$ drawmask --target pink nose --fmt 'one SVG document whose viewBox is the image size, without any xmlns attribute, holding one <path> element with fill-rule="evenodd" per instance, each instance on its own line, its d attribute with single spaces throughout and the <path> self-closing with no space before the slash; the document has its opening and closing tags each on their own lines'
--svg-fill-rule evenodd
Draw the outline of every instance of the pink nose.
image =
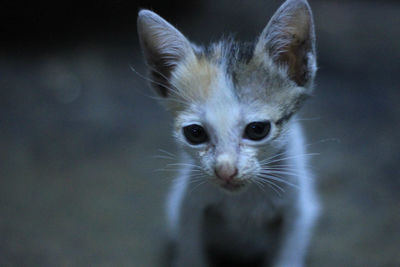
<svg viewBox="0 0 400 267">
<path fill-rule="evenodd" d="M 227 182 L 231 181 L 238 173 L 238 172 L 237 168 L 216 168 L 215 171 L 216 176 L 220 179 Z"/>
</svg>

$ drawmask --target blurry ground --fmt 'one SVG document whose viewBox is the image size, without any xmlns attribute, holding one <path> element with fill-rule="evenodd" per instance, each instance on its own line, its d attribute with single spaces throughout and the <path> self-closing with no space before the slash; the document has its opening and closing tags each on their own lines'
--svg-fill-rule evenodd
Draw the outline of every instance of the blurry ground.
<svg viewBox="0 0 400 267">
<path fill-rule="evenodd" d="M 59 47 L 40 49 L 19 48 L 0 51 L 0 266 L 155 266 L 157 252 L 163 236 L 163 203 L 169 180 L 153 170 L 163 167 L 166 162 L 153 158 L 162 149 L 175 152 L 170 136 L 170 118 L 153 99 L 143 80 L 129 69 L 132 65 L 140 74 L 145 71 L 135 35 L 134 20 L 136 10 L 132 10 L 132 31 L 106 32 L 100 37 L 71 42 Z M 397 2 L 349 1 L 311 1 L 317 27 L 320 67 L 315 94 L 302 113 L 311 151 L 321 153 L 313 162 L 324 210 L 310 249 L 309 266 L 400 266 L 400 193 L 399 153 L 400 119 L 399 91 L 400 43 L 400 6 Z M 243 39 L 249 40 L 261 31 L 280 0 L 267 4 L 261 1 L 207 1 L 192 8 L 188 4 L 186 16 L 172 18 L 172 22 L 196 42 L 206 42 L 217 39 L 223 33 L 234 31 Z"/>
</svg>

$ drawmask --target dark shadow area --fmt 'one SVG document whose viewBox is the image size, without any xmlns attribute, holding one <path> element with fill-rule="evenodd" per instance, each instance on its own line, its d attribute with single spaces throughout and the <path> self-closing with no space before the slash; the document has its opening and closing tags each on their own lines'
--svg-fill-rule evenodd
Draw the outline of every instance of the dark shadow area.
<svg viewBox="0 0 400 267">
<path fill-rule="evenodd" d="M 162 168 L 168 161 L 152 157 L 161 153 L 159 149 L 175 153 L 176 149 L 171 136 L 171 118 L 154 99 L 143 78 L 130 68 L 144 75 L 145 70 L 136 35 L 136 12 L 143 7 L 151 8 L 169 20 L 196 43 L 207 43 L 234 32 L 239 40 L 250 41 L 258 35 L 282 1 L 233 0 L 209 1 L 63 1 L 41 3 L 4 0 L 0 5 L 0 27 L 3 39 L 0 48 L 0 266 L 157 266 L 157 257 L 164 235 L 164 198 L 172 177 L 153 170 Z M 400 132 L 400 75 L 400 3 L 396 1 L 347 1 L 309 0 L 314 12 L 317 34 L 319 70 L 315 93 L 301 113 L 309 144 L 309 151 L 321 153 L 313 159 L 312 168 L 316 174 L 323 211 L 310 248 L 307 266 L 399 266 L 400 222 L 399 136 Z"/>
</svg>

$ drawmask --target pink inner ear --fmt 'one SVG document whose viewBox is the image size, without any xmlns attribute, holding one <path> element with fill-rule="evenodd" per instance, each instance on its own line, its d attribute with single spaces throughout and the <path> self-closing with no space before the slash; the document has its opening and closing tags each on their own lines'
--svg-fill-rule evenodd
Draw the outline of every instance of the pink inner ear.
<svg viewBox="0 0 400 267">
<path fill-rule="evenodd" d="M 288 74 L 290 78 L 294 81 L 300 86 L 304 86 L 308 81 L 311 78 L 308 61 L 308 52 L 312 51 L 312 47 L 310 39 L 301 39 L 300 36 L 294 34 L 292 37 L 292 41 L 290 42 L 281 49 L 285 52 L 280 53 L 277 59 L 279 62 L 287 66 L 288 66 Z"/>
<path fill-rule="evenodd" d="M 150 77 L 152 86 L 161 97 L 168 97 L 170 84 L 169 82 L 170 74 L 183 58 L 194 54 L 189 41 L 174 27 L 152 11 L 147 10 L 143 10 L 139 12 L 137 27 L 138 25 L 138 33 L 142 50 L 147 64 L 149 68 Z"/>
<path fill-rule="evenodd" d="M 300 86 L 304 86 L 312 77 L 312 70 L 309 63 L 309 53 L 314 54 L 314 29 L 311 11 L 307 3 L 299 1 L 287 2 L 278 10 L 262 33 L 261 38 L 264 39 L 265 48 L 273 59 L 282 65 L 287 66 L 289 78 L 294 81 Z"/>
</svg>

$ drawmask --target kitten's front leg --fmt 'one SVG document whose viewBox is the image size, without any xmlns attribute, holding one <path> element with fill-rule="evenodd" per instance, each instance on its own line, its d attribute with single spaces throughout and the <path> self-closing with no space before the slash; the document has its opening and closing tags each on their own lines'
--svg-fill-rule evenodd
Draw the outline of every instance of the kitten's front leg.
<svg viewBox="0 0 400 267">
<path fill-rule="evenodd" d="M 179 230 L 177 244 L 177 252 L 175 260 L 173 266 L 176 267 L 190 266 L 191 267 L 202 267 L 207 266 L 204 258 L 201 234 L 201 213 L 199 209 L 195 209 L 191 207 L 184 205 L 182 215 L 181 221 L 181 225 Z"/>
<path fill-rule="evenodd" d="M 283 240 L 281 249 L 277 259 L 273 265 L 275 267 L 300 267 L 304 266 L 304 260 L 312 231 L 318 212 L 318 206 L 315 202 L 311 202 L 313 194 L 311 191 L 306 198 L 300 197 L 300 198 L 296 205 L 289 213 L 286 220 L 288 223 L 285 227 Z"/>
<path fill-rule="evenodd" d="M 186 266 L 195 267 L 197 266 L 202 267 L 206 266 L 202 252 L 203 250 L 201 242 L 201 218 L 203 210 L 204 196 L 207 196 L 206 192 L 201 192 L 203 188 L 198 188 L 196 184 L 190 183 L 191 171 L 191 167 L 186 167 L 181 169 L 177 178 L 172 186 L 168 199 L 167 210 L 169 226 L 172 238 L 176 246 L 175 256 L 172 262 L 172 267 L 181 267 Z"/>
</svg>

